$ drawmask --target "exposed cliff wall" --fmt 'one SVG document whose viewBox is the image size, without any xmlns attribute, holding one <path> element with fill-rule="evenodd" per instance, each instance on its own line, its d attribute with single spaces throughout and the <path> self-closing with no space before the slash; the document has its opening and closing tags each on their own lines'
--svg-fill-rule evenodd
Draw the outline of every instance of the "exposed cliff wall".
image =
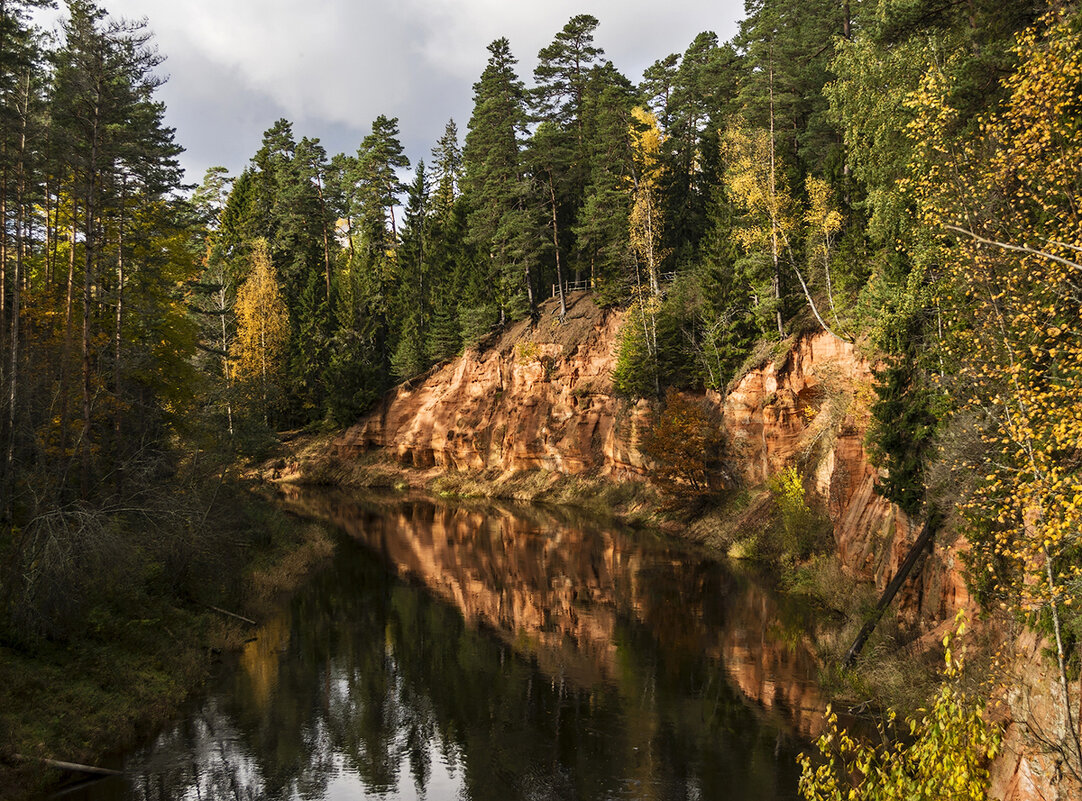
<svg viewBox="0 0 1082 801">
<path fill-rule="evenodd" d="M 337 456 L 347 460 L 376 448 L 414 467 L 493 469 L 506 472 L 536 468 L 565 473 L 623 477 L 645 476 L 649 461 L 640 449 L 641 435 L 652 419 L 649 403 L 631 404 L 614 395 L 611 378 L 621 313 L 599 310 L 587 294 L 572 296 L 564 323 L 557 321 L 554 304 L 547 304 L 537 324 L 522 322 L 461 357 L 390 393 L 377 410 L 336 439 Z M 918 524 L 875 492 L 878 475 L 864 446 L 873 367 L 854 346 L 823 333 L 797 341 L 787 353 L 768 359 L 744 375 L 727 393 L 708 396 L 723 418 L 734 472 L 749 485 L 760 484 L 788 464 L 800 467 L 808 490 L 820 498 L 832 519 L 838 553 L 844 569 L 855 579 L 872 581 L 881 591 L 896 573 L 917 535 Z M 961 571 L 962 540 L 942 536 L 895 601 L 900 618 L 930 645 L 940 638 L 958 609 L 971 606 Z M 1004 755 L 993 765 L 993 797 L 1014 801 L 1067 798 L 1054 756 L 1034 743 L 1026 726 L 1010 722 Z M 1039 642 L 1020 639 L 1013 664 L 1017 680 L 1007 698 L 1010 721 L 1032 720 L 1036 730 L 1054 731 L 1060 722 L 1054 682 L 1043 676 Z"/>
<path fill-rule="evenodd" d="M 614 395 L 611 376 L 622 313 L 598 309 L 588 294 L 572 295 L 564 323 L 558 321 L 554 302 L 546 305 L 536 325 L 522 321 L 495 338 L 391 392 L 375 411 L 346 431 L 336 442 L 338 456 L 347 460 L 377 448 L 414 467 L 512 471 L 537 468 L 566 473 L 641 478 L 649 461 L 640 448 L 642 430 L 651 422 L 651 405 L 630 403 Z M 915 528 L 902 512 L 874 493 L 878 473 L 870 464 L 863 443 L 872 366 L 850 344 L 821 333 L 797 342 L 788 353 L 749 371 L 726 395 L 710 395 L 724 420 L 735 471 L 748 484 L 759 484 L 788 464 L 797 464 L 808 477 L 809 488 L 824 500 L 835 525 L 839 554 L 852 574 L 885 587 L 916 537 Z M 902 601 L 909 617 L 949 617 L 966 598 L 962 583 L 953 579 L 953 555 L 945 552 L 934 557 L 941 567 L 910 587 Z"/>
<path fill-rule="evenodd" d="M 595 472 L 622 477 L 644 474 L 644 459 L 638 448 L 640 431 L 649 418 L 646 404 L 629 405 L 612 392 L 613 348 L 623 315 L 598 309 L 586 293 L 572 294 L 564 323 L 558 322 L 553 304 L 547 304 L 537 325 L 522 321 L 496 338 L 388 394 L 376 411 L 345 432 L 336 445 L 340 456 L 348 458 L 377 447 L 416 467 L 522 470 L 538 468 L 565 473 Z"/>
<path fill-rule="evenodd" d="M 918 527 L 902 510 L 876 493 L 879 472 L 871 463 L 864 442 L 869 420 L 868 404 L 872 396 L 873 366 L 852 344 L 822 333 L 798 341 L 788 352 L 748 372 L 724 395 L 713 398 L 723 411 L 730 449 L 746 483 L 760 484 L 789 464 L 798 466 L 806 478 L 806 487 L 822 501 L 832 521 L 840 560 L 850 575 L 874 582 L 880 591 L 891 581 L 918 535 Z M 930 625 L 950 618 L 970 600 L 957 565 L 957 551 L 951 543 L 937 543 L 918 576 L 906 585 L 897 603 L 903 617 L 910 623 Z"/>
</svg>

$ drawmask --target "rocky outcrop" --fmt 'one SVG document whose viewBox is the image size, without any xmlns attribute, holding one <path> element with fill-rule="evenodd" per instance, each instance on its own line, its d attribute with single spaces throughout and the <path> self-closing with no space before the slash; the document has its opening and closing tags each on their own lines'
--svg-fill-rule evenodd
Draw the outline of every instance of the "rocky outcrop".
<svg viewBox="0 0 1082 801">
<path fill-rule="evenodd" d="M 645 476 L 649 461 L 641 449 L 642 434 L 652 419 L 649 403 L 632 404 L 614 395 L 611 377 L 622 313 L 597 309 L 588 294 L 572 295 L 565 321 L 558 320 L 554 303 L 546 304 L 537 323 L 524 322 L 388 394 L 377 410 L 337 438 L 337 456 L 347 460 L 376 448 L 414 467 L 487 469 L 505 472 L 533 469 L 624 478 Z M 823 333 L 797 340 L 787 351 L 767 355 L 725 392 L 707 395 L 724 421 L 732 473 L 749 485 L 759 485 L 790 464 L 800 468 L 807 490 L 821 500 L 832 521 L 840 562 L 853 579 L 872 581 L 881 591 L 893 578 L 917 537 L 919 524 L 876 493 L 878 474 L 863 443 L 869 419 L 873 365 L 852 344 Z M 961 569 L 964 541 L 938 540 L 895 601 L 898 614 L 917 637 L 931 645 L 940 638 L 957 610 L 971 606 Z M 1008 725 L 1004 756 L 993 765 L 993 797 L 1014 801 L 1065 798 L 1054 758 L 1045 758 L 1026 735 L 1027 727 L 1014 721 Z M 1016 660 L 1020 696 L 1008 698 L 1009 721 L 1032 719 L 1054 731 L 1057 724 L 1053 682 L 1041 680 L 1040 644 L 1035 641 Z M 734 644 L 730 660 L 755 666 L 758 650 Z M 749 695 L 760 698 L 773 692 L 754 685 L 754 671 L 746 671 Z"/>
<path fill-rule="evenodd" d="M 730 447 L 743 480 L 752 485 L 763 483 L 787 466 L 796 465 L 805 477 L 806 489 L 821 501 L 833 523 L 839 557 L 846 570 L 856 578 L 874 582 L 880 591 L 892 580 L 918 536 L 918 525 L 876 492 L 880 472 L 872 465 L 864 441 L 869 421 L 873 366 L 854 345 L 822 332 L 799 341 L 782 354 L 769 358 L 739 379 L 726 394 L 712 397 L 722 410 Z M 951 546 L 937 543 L 919 574 L 904 587 L 897 602 L 902 617 L 914 626 L 949 619 L 970 600 L 957 566 L 957 554 Z"/>
<path fill-rule="evenodd" d="M 620 312 L 599 310 L 587 293 L 572 294 L 564 321 L 559 321 L 553 304 L 546 305 L 536 325 L 524 320 L 493 339 L 388 394 L 375 412 L 347 430 L 337 443 L 339 456 L 348 458 L 377 447 L 412 466 L 457 469 L 546 470 L 574 474 L 590 472 L 619 477 L 642 476 L 646 462 L 638 447 L 640 433 L 648 418 L 646 404 L 633 405 L 615 396 L 612 388 L 613 348 L 622 318 Z"/>
</svg>

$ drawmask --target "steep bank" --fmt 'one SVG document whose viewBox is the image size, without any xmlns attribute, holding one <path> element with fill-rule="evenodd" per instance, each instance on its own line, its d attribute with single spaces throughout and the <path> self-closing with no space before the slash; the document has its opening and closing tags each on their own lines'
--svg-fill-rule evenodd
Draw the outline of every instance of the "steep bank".
<svg viewBox="0 0 1082 801">
<path fill-rule="evenodd" d="M 555 301 L 544 305 L 538 323 L 523 321 L 388 394 L 376 409 L 333 441 L 334 456 L 348 464 L 376 451 L 408 467 L 437 470 L 483 470 L 504 474 L 537 469 L 565 475 L 641 479 L 647 477 L 649 460 L 642 450 L 642 434 L 651 422 L 652 405 L 644 401 L 632 404 L 614 393 L 611 376 L 622 312 L 598 309 L 587 292 L 571 295 L 565 321 L 558 320 Z M 747 486 L 760 485 L 788 464 L 800 467 L 809 491 L 822 500 L 833 524 L 839 557 L 851 576 L 885 587 L 915 540 L 917 525 L 874 492 L 878 476 L 863 445 L 873 366 L 850 344 L 821 333 L 801 340 L 780 355 L 767 355 L 726 392 L 707 396 L 724 420 L 731 471 Z M 946 620 L 968 600 L 952 549 L 938 547 L 930 562 L 904 593 L 900 603 L 909 622 Z"/>
<path fill-rule="evenodd" d="M 367 464 L 379 483 L 399 482 L 402 476 L 380 465 L 389 461 L 407 469 L 409 480 L 422 484 L 455 471 L 484 471 L 483 481 L 505 496 L 528 497 L 531 489 L 569 483 L 606 490 L 621 479 L 648 479 L 650 463 L 642 449 L 642 435 L 653 420 L 651 403 L 630 403 L 614 394 L 611 376 L 622 313 L 597 308 L 588 294 L 572 295 L 565 321 L 557 319 L 555 303 L 545 304 L 538 323 L 521 322 L 388 394 L 375 411 L 330 441 L 329 451 L 282 466 L 274 474 L 287 481 L 313 479 L 333 483 L 355 466 Z M 817 499 L 829 517 L 842 574 L 850 580 L 872 583 L 879 592 L 892 580 L 916 539 L 920 525 L 875 492 L 879 476 L 864 445 L 872 393 L 873 365 L 854 345 L 822 333 L 797 340 L 756 360 L 725 392 L 706 395 L 724 422 L 729 474 L 745 487 L 758 487 L 784 467 L 797 466 L 810 496 Z M 1041 732 L 1063 731 L 1063 707 L 1039 638 L 1001 621 L 980 626 L 990 650 L 1000 646 L 1005 679 L 993 688 L 1006 729 L 1003 753 L 992 766 L 992 797 L 1014 801 L 1068 799 L 1076 790 L 1065 780 L 1061 757 L 1039 737 Z M 893 603 L 906 660 L 934 651 L 957 610 L 965 608 L 972 621 L 982 616 L 966 590 L 962 567 L 965 544 L 950 520 Z M 751 515 L 741 525 L 756 525 Z"/>
<path fill-rule="evenodd" d="M 622 318 L 620 312 L 599 310 L 587 293 L 572 293 L 563 323 L 556 317 L 554 303 L 547 303 L 536 326 L 524 320 L 452 361 L 390 392 L 374 412 L 346 431 L 335 444 L 338 457 L 348 460 L 376 448 L 413 467 L 451 469 L 545 470 L 571 474 L 594 472 L 620 478 L 645 475 L 645 461 L 638 447 L 642 427 L 649 421 L 646 404 L 630 406 L 614 394 L 612 384 L 613 348 Z"/>
</svg>

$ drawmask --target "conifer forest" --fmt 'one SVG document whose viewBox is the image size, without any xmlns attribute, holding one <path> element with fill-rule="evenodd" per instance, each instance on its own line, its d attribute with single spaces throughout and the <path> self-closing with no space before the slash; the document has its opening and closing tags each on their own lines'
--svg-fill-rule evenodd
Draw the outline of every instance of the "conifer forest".
<svg viewBox="0 0 1082 801">
<path fill-rule="evenodd" d="M 587 291 L 599 307 L 623 312 L 611 384 L 623 399 L 677 409 L 681 398 L 725 391 L 758 353 L 818 333 L 855 346 L 876 366 L 867 443 L 880 474 L 879 492 L 914 519 L 948 519 L 966 541 L 966 584 L 981 608 L 1008 612 L 1045 637 L 1049 682 L 1077 696 L 1082 643 L 1082 323 L 1082 6 L 1069 0 L 747 0 L 737 35 L 725 42 L 708 30 L 632 77 L 605 56 L 605 21 L 585 13 L 570 17 L 524 75 L 509 39 L 496 38 L 474 83 L 470 118 L 450 121 L 427 153 L 406 153 L 398 120 L 377 110 L 355 151 L 334 154 L 287 119 L 269 120 L 261 144 L 238 175 L 218 166 L 187 186 L 159 90 L 167 72 L 148 21 L 123 21 L 92 0 L 62 0 L 59 29 L 49 34 L 32 20 L 52 0 L 0 0 L 0 646 L 22 667 L 66 644 L 86 652 L 93 637 L 133 637 L 135 622 L 195 600 L 227 607 L 238 599 L 228 584 L 256 548 L 278 542 L 264 532 L 239 549 L 234 531 L 263 532 L 275 527 L 248 506 L 235 465 L 267 458 L 290 435 L 346 429 L 391 391 L 553 305 L 562 321 L 570 294 Z M 969 762 L 933 757 L 964 798 L 984 797 L 983 768 L 998 743 L 978 714 L 966 719 Z M 882 770 L 860 798 L 944 798 L 918 769 L 878 754 Z M 1074 702 L 1061 737 L 1064 769 L 1082 780 L 1081 710 Z M 808 765 L 801 787 L 807 798 L 848 798 L 844 779 Z M 956 697 L 937 696 L 937 705 L 972 712 Z"/>
</svg>

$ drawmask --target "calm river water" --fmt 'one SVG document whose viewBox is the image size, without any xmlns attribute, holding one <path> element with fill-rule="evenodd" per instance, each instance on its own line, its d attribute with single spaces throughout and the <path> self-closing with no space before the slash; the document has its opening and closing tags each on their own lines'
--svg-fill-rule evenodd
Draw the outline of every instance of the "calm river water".
<svg viewBox="0 0 1082 801">
<path fill-rule="evenodd" d="M 175 725 L 124 758 L 125 775 L 64 795 L 69 799 L 164 801 L 176 799 L 465 799 L 503 801 L 514 799 L 796 799 L 797 755 L 821 721 L 821 707 L 799 610 L 782 605 L 760 582 L 704 555 L 654 535 L 604 526 L 555 510 L 292 490 L 284 500 L 289 508 L 329 523 L 343 532 L 336 554 L 286 606 Z"/>
</svg>

